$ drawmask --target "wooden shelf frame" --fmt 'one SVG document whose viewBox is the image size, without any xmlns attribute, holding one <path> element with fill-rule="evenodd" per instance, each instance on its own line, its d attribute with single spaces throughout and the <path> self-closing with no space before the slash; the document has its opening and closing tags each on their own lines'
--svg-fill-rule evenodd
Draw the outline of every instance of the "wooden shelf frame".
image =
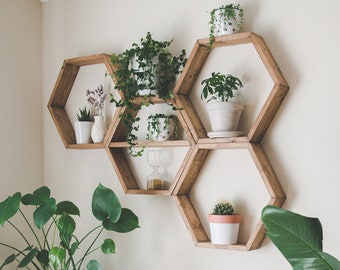
<svg viewBox="0 0 340 270">
<path fill-rule="evenodd" d="M 272 89 L 263 106 L 251 127 L 247 135 L 248 141 L 255 142 L 260 142 L 271 123 L 285 96 L 289 88 L 287 83 L 267 46 L 262 37 L 252 32 L 246 32 L 216 37 L 211 50 L 208 49 L 209 43 L 209 38 L 201 39 L 196 41 L 189 57 L 187 63 L 177 84 L 174 91 L 177 96 L 177 100 L 178 106 L 185 108 L 183 112 L 183 118 L 187 123 L 194 139 L 197 143 L 201 139 L 207 138 L 207 133 L 189 97 L 191 91 L 201 71 L 211 52 L 214 48 L 221 47 L 235 46 L 242 44 L 252 44 L 254 47 L 270 77 L 274 84 Z"/>
<path fill-rule="evenodd" d="M 55 85 L 47 106 L 60 136 L 66 149 L 97 149 L 104 148 L 104 143 L 76 144 L 75 132 L 72 124 L 65 110 L 65 107 L 80 68 L 83 66 L 99 64 L 105 64 L 108 74 L 113 74 L 117 68 L 111 63 L 111 56 L 107 54 L 101 54 L 73 58 L 64 60 Z"/>
<path fill-rule="evenodd" d="M 227 142 L 216 142 L 214 143 L 208 143 L 198 144 L 192 147 L 186 168 L 182 171 L 182 176 L 174 190 L 173 195 L 179 210 L 191 235 L 196 246 L 201 247 L 206 247 L 230 249 L 241 250 L 250 250 L 259 248 L 265 236 L 264 227 L 260 218 L 246 243 L 240 243 L 233 245 L 217 245 L 211 244 L 208 236 L 203 227 L 194 207 L 191 202 L 189 194 L 206 159 L 211 151 L 223 149 L 247 149 L 257 169 L 270 198 L 267 205 L 281 206 L 285 200 L 286 196 L 284 191 L 261 145 L 257 143 L 245 142 L 237 142 L 233 143 Z"/>
</svg>

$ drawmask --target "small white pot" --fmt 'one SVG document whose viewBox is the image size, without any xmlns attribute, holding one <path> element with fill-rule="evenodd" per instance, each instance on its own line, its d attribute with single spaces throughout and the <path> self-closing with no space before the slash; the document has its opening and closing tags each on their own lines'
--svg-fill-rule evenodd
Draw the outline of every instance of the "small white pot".
<svg viewBox="0 0 340 270">
<path fill-rule="evenodd" d="M 231 18 L 229 19 L 222 14 L 222 10 L 219 9 L 215 11 L 215 18 L 214 23 L 215 27 L 214 34 L 215 36 L 226 35 L 227 35 L 239 32 L 240 30 L 241 21 L 240 10 L 237 9 L 233 10 L 235 11 L 236 19 L 235 18 Z"/>
<path fill-rule="evenodd" d="M 243 108 L 242 104 L 234 102 L 210 102 L 206 104 L 209 116 L 211 127 L 213 132 L 238 131 L 238 128 L 240 119 Z"/>
<path fill-rule="evenodd" d="M 92 127 L 91 134 L 92 141 L 95 143 L 102 143 L 107 130 L 104 119 L 104 116 L 97 115 L 99 116 L 94 116 L 94 123 Z"/>
<path fill-rule="evenodd" d="M 171 117 L 170 119 L 166 118 L 157 118 L 157 125 L 155 129 L 150 125 L 149 135 L 148 136 L 150 140 L 157 141 L 163 141 L 174 140 L 177 138 L 178 132 L 177 126 L 175 121 Z M 169 121 L 169 123 L 166 122 Z"/>
<path fill-rule="evenodd" d="M 91 131 L 93 124 L 93 122 L 83 121 L 77 121 L 75 122 L 74 123 L 74 127 L 76 138 L 76 143 L 79 144 L 87 144 L 92 142 L 91 139 Z"/>
<path fill-rule="evenodd" d="M 239 225 L 241 221 L 241 216 L 239 215 L 225 215 L 227 216 L 219 215 L 214 215 L 210 214 L 208 217 L 209 222 L 210 226 L 210 232 L 211 240 L 212 244 L 227 245 L 236 244 L 237 242 L 239 227 Z"/>
</svg>

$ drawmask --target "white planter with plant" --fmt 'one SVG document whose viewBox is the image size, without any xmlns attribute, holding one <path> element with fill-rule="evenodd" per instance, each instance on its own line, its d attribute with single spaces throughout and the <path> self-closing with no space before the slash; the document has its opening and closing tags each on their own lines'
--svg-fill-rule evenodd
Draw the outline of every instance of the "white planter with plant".
<svg viewBox="0 0 340 270">
<path fill-rule="evenodd" d="M 95 143 L 99 143 L 103 142 L 107 129 L 105 122 L 105 120 L 102 112 L 104 108 L 104 104 L 107 94 L 105 93 L 102 85 L 100 85 L 97 89 L 93 90 L 87 90 L 86 94 L 88 98 L 88 102 L 91 104 L 92 108 L 92 112 L 94 120 L 94 123 L 91 130 L 91 137 L 93 142 Z"/>
<path fill-rule="evenodd" d="M 208 214 L 208 219 L 210 226 L 210 230 L 211 240 L 212 244 L 227 245 L 236 244 L 237 242 L 239 227 L 242 217 L 239 215 L 234 213 L 234 209 L 230 203 L 226 202 L 221 202 L 216 204 L 213 210 L 212 214 Z"/>
<path fill-rule="evenodd" d="M 157 114 L 153 114 L 148 117 L 148 124 L 147 131 L 148 129 L 147 139 L 153 141 L 161 141 L 174 140 L 176 139 L 178 135 L 177 118 L 175 115 Z"/>
<path fill-rule="evenodd" d="M 227 5 L 223 5 L 218 8 L 213 9 L 210 13 L 210 23 L 209 21 L 210 29 L 210 48 L 214 40 L 215 36 L 226 35 L 233 34 L 239 32 L 241 28 L 243 20 L 243 10 L 240 6 L 240 4 L 234 5 L 236 4 L 229 4 Z"/>
<path fill-rule="evenodd" d="M 229 137 L 241 135 L 242 133 L 238 131 L 239 122 L 243 108 L 243 105 L 239 103 L 229 101 L 235 96 L 233 92 L 244 86 L 238 78 L 228 74 L 222 74 L 218 72 L 216 74 L 214 71 L 210 77 L 202 81 L 203 89 L 202 88 L 201 98 L 207 101 L 207 106 L 212 132 L 207 133 L 209 137 Z"/>
<path fill-rule="evenodd" d="M 77 117 L 78 121 L 74 122 L 74 127 L 76 139 L 76 143 L 79 144 L 86 144 L 91 143 L 91 130 L 93 125 L 92 118 L 92 117 L 89 109 L 88 111 L 86 107 L 84 107 L 84 109 L 79 108 L 79 114 L 77 114 Z"/>
</svg>

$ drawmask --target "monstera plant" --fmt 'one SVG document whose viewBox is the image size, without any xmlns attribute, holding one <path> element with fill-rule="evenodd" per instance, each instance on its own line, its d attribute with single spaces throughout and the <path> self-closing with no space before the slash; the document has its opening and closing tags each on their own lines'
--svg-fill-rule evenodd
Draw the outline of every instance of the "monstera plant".
<svg viewBox="0 0 340 270">
<path fill-rule="evenodd" d="M 75 235 L 76 225 L 76 221 L 72 216 L 80 216 L 79 208 L 73 203 L 69 201 L 62 201 L 57 203 L 55 198 L 51 197 L 50 190 L 48 187 L 44 186 L 31 193 L 22 196 L 20 192 L 17 192 L 0 203 L 0 224 L 10 226 L 19 234 L 23 241 L 21 247 L 15 247 L 8 243 L 3 243 L 0 235 L 0 245 L 7 247 L 12 252 L 0 266 L 1 270 L 7 265 L 16 263 L 18 268 L 35 269 L 46 269 L 80 270 L 85 262 L 85 259 L 99 248 L 105 254 L 115 253 L 115 242 L 110 238 L 105 239 L 102 244 L 97 245 L 97 241 L 104 230 L 124 233 L 129 232 L 139 227 L 138 218 L 130 209 L 122 208 L 119 199 L 111 189 L 99 184 L 95 190 L 92 197 L 92 212 L 94 216 L 100 223 L 83 236 L 79 237 Z M 90 260 L 87 264 L 87 270 L 97 270 L 101 269 L 100 264 L 95 260 Z M 32 221 L 25 214 L 24 208 L 31 205 L 34 209 Z M 15 222 L 26 225 L 29 229 L 30 235 L 25 235 L 21 229 Z M 17 215 L 14 222 L 11 218 Z M 88 246 L 83 246 L 88 242 Z M 34 239 L 33 242 L 28 239 Z"/>
<path fill-rule="evenodd" d="M 322 227 L 319 219 L 303 216 L 296 213 L 273 206 L 266 206 L 262 211 L 262 220 L 266 229 L 266 234 L 276 246 L 291 265 L 294 270 L 340 270 L 340 262 L 328 253 L 323 252 L 322 243 L 323 238 Z"/>
</svg>

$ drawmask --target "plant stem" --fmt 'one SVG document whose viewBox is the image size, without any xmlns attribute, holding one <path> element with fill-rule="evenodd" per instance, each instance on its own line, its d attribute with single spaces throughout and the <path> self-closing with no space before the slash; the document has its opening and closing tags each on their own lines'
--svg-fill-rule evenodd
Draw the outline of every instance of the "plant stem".
<svg viewBox="0 0 340 270">
<path fill-rule="evenodd" d="M 40 250 L 42 250 L 42 247 L 40 242 L 37 236 L 35 231 L 28 220 L 27 219 L 23 212 L 22 212 L 20 208 L 19 211 L 23 217 L 33 234 L 36 240 L 38 245 L 39 245 Z M 22 235 L 22 236 L 25 240 L 28 245 L 29 245 L 29 243 L 22 233 L 18 230 L 19 234 Z"/>
<path fill-rule="evenodd" d="M 79 264 L 78 268 L 79 270 L 85 258 L 91 253 L 90 251 L 92 247 L 97 240 L 101 233 L 103 232 L 104 228 L 101 224 L 100 226 L 98 226 L 93 229 L 83 237 L 79 243 L 80 243 L 85 239 L 93 232 L 99 228 L 101 227 L 101 229 L 88 248 L 82 258 L 78 261 L 77 265 Z"/>
</svg>

